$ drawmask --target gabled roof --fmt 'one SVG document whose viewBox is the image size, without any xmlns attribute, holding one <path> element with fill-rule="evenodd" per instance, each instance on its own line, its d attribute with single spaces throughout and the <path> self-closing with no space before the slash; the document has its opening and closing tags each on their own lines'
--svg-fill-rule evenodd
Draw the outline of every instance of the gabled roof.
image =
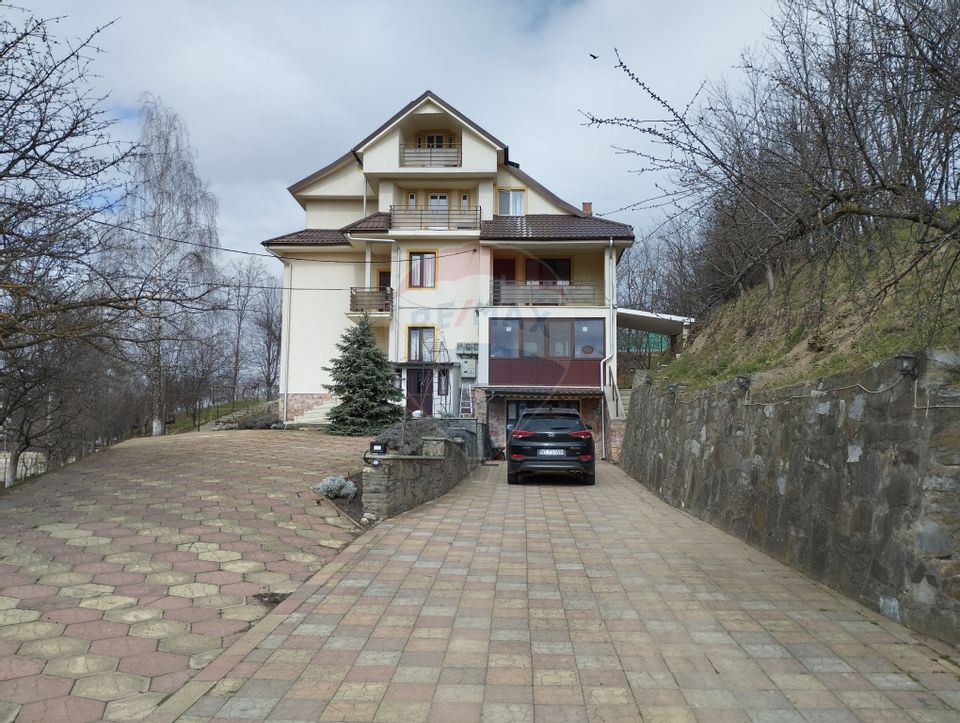
<svg viewBox="0 0 960 723">
<path fill-rule="evenodd" d="M 632 226 L 592 216 L 573 216 L 549 214 L 531 214 L 524 216 L 496 216 L 491 220 L 481 222 L 480 240 L 589 240 L 598 239 L 633 240 L 634 236 Z"/>
<path fill-rule="evenodd" d="M 263 246 L 280 246 L 289 245 L 322 246 L 350 245 L 348 241 L 342 232 L 337 229 L 306 229 L 300 231 L 272 238 L 261 242 Z"/>
<path fill-rule="evenodd" d="M 349 224 L 339 229 L 307 229 L 277 237 L 261 242 L 265 246 L 297 245 L 326 246 L 349 245 L 346 234 L 350 232 L 381 232 L 388 231 L 390 227 L 390 213 L 376 212 Z"/>
<path fill-rule="evenodd" d="M 505 144 L 431 91 L 427 90 L 420 96 L 413 100 L 401 109 L 383 124 L 358 143 L 349 151 L 331 163 L 288 187 L 289 193 L 294 194 L 333 171 L 341 167 L 352 159 L 362 166 L 359 155 L 365 146 L 424 102 L 430 100 L 442 108 L 496 147 L 503 149 L 505 160 L 508 156 L 508 148 Z"/>
<path fill-rule="evenodd" d="M 386 130 L 394 125 L 418 106 L 427 100 L 434 102 L 465 125 L 469 127 L 492 144 L 506 151 L 507 145 L 488 132 L 448 103 L 428 89 L 420 96 L 410 102 L 373 132 L 353 147 L 352 152 L 362 152 L 364 146 L 373 140 Z"/>
<path fill-rule="evenodd" d="M 525 172 L 521 170 L 518 164 L 510 162 L 506 164 L 510 172 L 529 186 L 533 188 L 554 203 L 569 213 L 579 217 L 585 216 L 584 212 L 580 209 L 564 200 L 548 189 Z"/>
</svg>

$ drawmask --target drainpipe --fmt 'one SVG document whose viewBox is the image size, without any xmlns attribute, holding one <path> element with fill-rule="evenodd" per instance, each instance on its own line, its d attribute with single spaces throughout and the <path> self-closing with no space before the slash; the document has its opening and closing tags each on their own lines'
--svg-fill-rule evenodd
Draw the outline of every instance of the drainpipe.
<svg viewBox="0 0 960 723">
<path fill-rule="evenodd" d="M 606 396 L 605 391 L 607 365 L 616 353 L 617 341 L 613 332 L 616 328 L 613 283 L 611 269 L 611 262 L 614 252 L 614 240 L 610 237 L 605 262 L 605 272 L 606 292 L 609 303 L 609 310 L 606 336 L 608 344 L 612 344 L 612 351 L 603 358 L 600 365 L 601 417 L 601 443 L 602 447 L 601 458 L 606 460 L 605 427 Z"/>
<path fill-rule="evenodd" d="M 283 334 L 283 361 L 284 365 L 283 376 L 283 413 L 282 417 L 284 430 L 286 428 L 288 415 L 289 378 L 291 330 L 292 299 L 293 290 L 292 275 L 292 265 L 287 259 L 280 257 L 283 266 L 287 298 L 287 307 L 285 317 L 285 328 Z"/>
</svg>

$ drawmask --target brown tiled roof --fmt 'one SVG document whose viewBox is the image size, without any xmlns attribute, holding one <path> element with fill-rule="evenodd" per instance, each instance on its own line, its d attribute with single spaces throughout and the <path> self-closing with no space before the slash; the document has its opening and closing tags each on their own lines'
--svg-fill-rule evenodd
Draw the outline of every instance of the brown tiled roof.
<svg viewBox="0 0 960 723">
<path fill-rule="evenodd" d="M 496 216 L 491 220 L 482 222 L 480 240 L 563 240 L 598 239 L 633 240 L 634 236 L 632 226 L 592 216 L 583 217 L 552 214 L 532 214 L 524 216 Z"/>
<path fill-rule="evenodd" d="M 302 245 L 315 245 L 326 246 L 349 245 L 348 241 L 342 232 L 337 229 L 307 229 L 269 239 L 262 242 L 263 246 Z"/>
<path fill-rule="evenodd" d="M 389 230 L 390 226 L 390 214 L 385 212 L 376 212 L 343 227 L 341 231 L 345 233 L 357 231 L 364 232 L 380 232 Z"/>
</svg>

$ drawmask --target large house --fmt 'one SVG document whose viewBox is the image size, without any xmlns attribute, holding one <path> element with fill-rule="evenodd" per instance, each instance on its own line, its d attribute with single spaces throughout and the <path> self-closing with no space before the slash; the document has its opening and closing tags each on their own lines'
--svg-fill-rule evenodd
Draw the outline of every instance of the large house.
<svg viewBox="0 0 960 723">
<path fill-rule="evenodd" d="M 608 450 L 617 446 L 614 422 L 625 414 L 616 381 L 616 334 L 618 317 L 648 331 L 677 334 L 681 328 L 675 320 L 616 310 L 616 263 L 635 238 L 631 226 L 592 216 L 590 204 L 573 207 L 524 172 L 510 156 L 507 145 L 430 91 L 411 102 L 338 159 L 288 188 L 306 212 L 306 229 L 262 242 L 284 265 L 281 413 L 285 422 L 320 422 L 334 401 L 323 385 L 331 382 L 325 368 L 336 355 L 335 345 L 346 328 L 367 315 L 374 325 L 378 343 L 396 368 L 407 410 L 428 415 L 476 416 L 489 423 L 493 440 L 502 443 L 506 426 L 528 407 L 545 404 L 578 408 Z"/>
</svg>

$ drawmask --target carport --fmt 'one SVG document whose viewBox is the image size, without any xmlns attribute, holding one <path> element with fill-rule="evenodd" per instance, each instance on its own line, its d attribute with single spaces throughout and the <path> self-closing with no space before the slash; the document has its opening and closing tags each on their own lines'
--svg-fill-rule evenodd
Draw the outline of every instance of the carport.
<svg viewBox="0 0 960 723">
<path fill-rule="evenodd" d="M 680 316 L 639 310 L 622 308 L 617 310 L 617 328 L 623 328 L 668 336 L 670 340 L 670 351 L 674 354 L 679 352 L 695 319 L 691 317 Z"/>
</svg>

